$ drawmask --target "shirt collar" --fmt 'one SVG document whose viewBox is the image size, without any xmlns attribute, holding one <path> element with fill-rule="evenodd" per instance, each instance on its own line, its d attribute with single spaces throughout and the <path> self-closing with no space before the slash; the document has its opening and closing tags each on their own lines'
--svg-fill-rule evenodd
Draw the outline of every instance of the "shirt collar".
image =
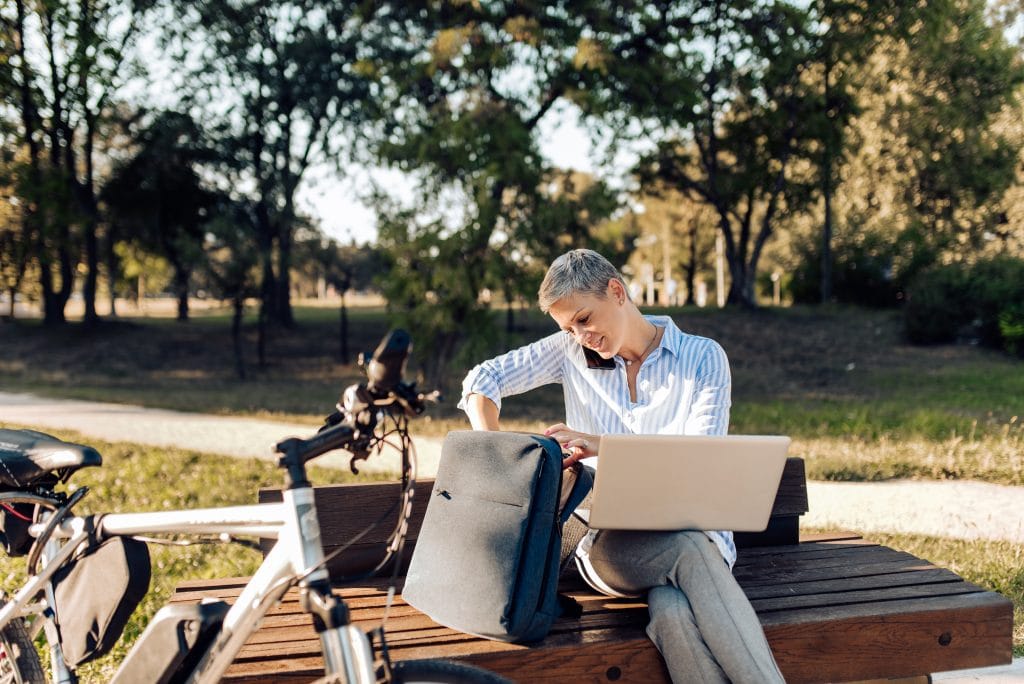
<svg viewBox="0 0 1024 684">
<path fill-rule="evenodd" d="M 678 357 L 683 344 L 684 334 L 669 316 L 645 315 L 645 319 L 665 330 L 659 343 L 651 353 L 659 349 L 669 352 Z M 585 366 L 592 370 L 606 370 L 625 364 L 620 356 L 613 357 L 615 366 L 607 366 L 588 359 L 584 353 Z"/>
<path fill-rule="evenodd" d="M 661 349 L 669 352 L 678 357 L 682 348 L 685 335 L 674 322 L 670 316 L 646 315 L 645 319 L 664 329 L 665 331 L 656 349 Z"/>
</svg>

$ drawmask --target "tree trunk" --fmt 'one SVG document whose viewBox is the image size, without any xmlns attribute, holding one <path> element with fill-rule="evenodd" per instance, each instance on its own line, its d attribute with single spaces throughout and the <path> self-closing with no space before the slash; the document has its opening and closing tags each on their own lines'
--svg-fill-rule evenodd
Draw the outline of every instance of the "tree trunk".
<svg viewBox="0 0 1024 684">
<path fill-rule="evenodd" d="M 86 273 L 83 285 L 84 313 L 84 320 L 87 325 L 95 324 L 99 319 L 96 309 L 96 300 L 99 266 L 99 245 L 97 237 L 97 227 L 99 222 L 97 201 L 95 191 L 95 174 L 93 157 L 95 130 L 95 117 L 91 114 L 87 114 L 83 154 L 85 166 L 85 176 L 84 185 L 79 188 L 85 216 L 83 228 L 86 263 Z M 73 178 L 74 170 L 69 168 L 69 172 Z M 84 80 L 81 87 L 85 88 Z"/>
<path fill-rule="evenodd" d="M 262 301 L 259 308 L 257 324 L 257 344 L 258 364 L 260 368 L 266 368 L 266 353 L 268 312 L 268 308 L 266 302 Z"/>
<path fill-rule="evenodd" d="M 832 146 L 832 127 L 828 126 L 826 130 L 822 171 L 822 190 L 824 202 L 824 222 L 822 231 L 821 254 L 821 303 L 828 303 L 832 297 L 832 262 L 831 245 L 833 229 L 832 222 L 832 184 L 831 180 L 833 163 Z M 831 124 L 831 95 L 830 74 L 832 65 L 830 57 L 826 57 L 824 72 L 824 98 L 826 109 L 826 116 Z"/>
<path fill-rule="evenodd" d="M 233 302 L 232 337 L 235 365 L 237 377 L 241 380 L 245 380 L 246 377 L 243 353 L 242 322 L 244 311 L 244 295 L 234 295 Z"/>
<path fill-rule="evenodd" d="M 438 334 L 435 339 L 435 343 L 431 349 L 431 353 L 425 364 L 425 386 L 430 388 L 440 390 L 443 394 L 447 389 L 448 367 L 462 337 L 461 328 L 457 326 L 455 330 Z"/>
<path fill-rule="evenodd" d="M 178 265 L 175 269 L 175 291 L 177 298 L 177 320 L 182 322 L 189 321 L 189 291 L 190 269 Z"/>
<path fill-rule="evenodd" d="M 350 360 L 348 333 L 348 320 L 346 300 L 346 291 L 342 290 L 341 294 L 340 311 L 339 331 L 340 349 L 340 359 L 343 364 L 348 364 Z"/>
<path fill-rule="evenodd" d="M 110 316 L 115 318 L 117 317 L 116 306 L 116 289 L 118 277 L 117 276 L 119 270 L 117 254 L 115 250 L 116 234 L 116 230 L 115 225 L 111 224 L 107 226 L 105 245 L 105 253 L 106 267 L 109 293 Z"/>
<path fill-rule="evenodd" d="M 83 225 L 86 262 L 86 273 L 83 285 L 84 315 L 84 321 L 86 325 L 92 325 L 98 322 L 99 318 L 96 308 L 96 300 L 99 263 L 99 250 L 96 232 L 95 216 L 88 216 Z"/>
<path fill-rule="evenodd" d="M 280 228 L 278 232 L 278 263 L 276 287 L 275 318 L 279 323 L 287 328 L 292 328 L 295 324 L 290 298 L 290 272 L 292 248 L 292 228 L 290 224 Z"/>
<path fill-rule="evenodd" d="M 506 332 L 512 335 L 515 331 L 515 319 L 512 297 L 507 297 L 506 314 Z"/>
<path fill-rule="evenodd" d="M 695 290 L 695 283 L 697 268 L 697 247 L 698 219 L 695 217 L 691 217 L 688 231 L 689 241 L 687 265 L 685 271 L 686 275 L 685 277 L 686 297 L 684 305 L 693 305 L 696 303 Z"/>
</svg>

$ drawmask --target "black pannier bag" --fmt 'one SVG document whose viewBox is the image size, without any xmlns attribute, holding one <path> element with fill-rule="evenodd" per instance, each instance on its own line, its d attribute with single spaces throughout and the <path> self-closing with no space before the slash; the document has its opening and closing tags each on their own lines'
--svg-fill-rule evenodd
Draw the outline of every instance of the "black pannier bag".
<svg viewBox="0 0 1024 684">
<path fill-rule="evenodd" d="M 439 469 L 409 567 L 402 595 L 404 600 L 439 623 L 461 631 L 500 641 L 527 642 L 543 638 L 564 609 L 557 593 L 563 522 L 589 491 L 591 482 L 585 470 L 563 498 L 562 452 L 556 441 L 543 436 L 509 432 L 463 431 L 449 433 L 443 445 Z"/>
<path fill-rule="evenodd" d="M 8 555 L 12 557 L 24 556 L 30 549 L 34 541 L 29 532 L 29 528 L 33 521 L 36 508 L 35 504 L 18 502 L 14 503 L 6 502 L 0 505 L 0 543 Z"/>
<path fill-rule="evenodd" d="M 90 544 L 86 551 L 57 570 L 53 577 L 56 620 L 60 633 L 60 642 L 64 658 L 69 667 L 74 668 L 104 655 L 116 644 L 134 610 L 148 591 L 151 577 L 151 561 L 146 543 L 130 538 L 114 537 L 96 544 Z"/>
</svg>

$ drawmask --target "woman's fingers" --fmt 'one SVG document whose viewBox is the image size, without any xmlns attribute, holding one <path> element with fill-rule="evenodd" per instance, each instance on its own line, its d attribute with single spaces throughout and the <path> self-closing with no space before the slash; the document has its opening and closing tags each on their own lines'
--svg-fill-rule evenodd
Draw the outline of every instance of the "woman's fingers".
<svg viewBox="0 0 1024 684">
<path fill-rule="evenodd" d="M 555 436 L 555 433 L 571 432 L 569 428 L 566 424 L 562 423 L 558 423 L 548 427 L 544 432 L 545 436 Z"/>
<path fill-rule="evenodd" d="M 563 466 L 567 467 L 584 458 L 596 455 L 599 443 L 599 437 L 571 430 L 563 422 L 550 427 L 545 431 L 545 435 L 554 439 L 570 454 L 563 462 Z"/>
</svg>

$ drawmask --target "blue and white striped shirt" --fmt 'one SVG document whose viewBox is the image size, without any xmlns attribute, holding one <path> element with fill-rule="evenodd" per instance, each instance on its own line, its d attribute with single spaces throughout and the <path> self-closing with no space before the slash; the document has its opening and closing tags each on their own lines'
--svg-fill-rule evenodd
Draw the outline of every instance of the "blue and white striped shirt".
<svg viewBox="0 0 1024 684">
<path fill-rule="evenodd" d="M 713 340 L 683 333 L 668 316 L 645 316 L 647 320 L 665 329 L 660 343 L 643 362 L 636 378 L 636 403 L 630 400 L 624 360 L 616 355 L 614 369 L 593 369 L 588 367 L 582 348 L 571 335 L 560 332 L 482 363 L 471 370 L 463 384 L 463 397 L 458 406 L 464 409 L 467 395 L 474 393 L 485 395 L 501 409 L 501 397 L 519 394 L 546 384 L 557 383 L 563 386 L 566 415 L 565 422 L 571 429 L 590 434 L 654 434 L 727 435 L 731 402 L 731 377 L 727 358 L 723 349 Z M 731 531 L 707 532 L 731 568 L 736 561 L 736 550 Z M 597 458 L 584 459 L 590 466 L 597 467 Z"/>
</svg>

